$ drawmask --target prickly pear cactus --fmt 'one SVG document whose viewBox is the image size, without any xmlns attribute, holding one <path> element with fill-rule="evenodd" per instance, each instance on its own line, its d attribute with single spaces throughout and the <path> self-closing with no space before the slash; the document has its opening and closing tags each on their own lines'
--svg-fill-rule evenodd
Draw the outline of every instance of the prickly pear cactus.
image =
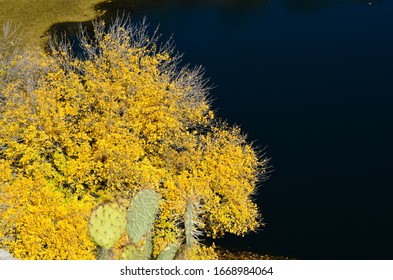
<svg viewBox="0 0 393 280">
<path fill-rule="evenodd" d="M 178 251 L 180 247 L 178 244 L 174 244 L 167 246 L 157 257 L 156 259 L 159 260 L 172 260 L 175 258 Z"/>
<path fill-rule="evenodd" d="M 147 260 L 151 259 L 152 251 L 153 250 L 152 246 L 152 242 L 151 238 L 146 239 L 144 238 L 138 243 L 140 244 L 131 244 L 126 247 L 123 251 L 120 258 L 124 260 Z"/>
<path fill-rule="evenodd" d="M 137 194 L 131 202 L 127 214 L 127 223 L 126 228 L 128 236 L 132 243 L 136 244 L 141 241 L 141 239 L 149 233 L 158 213 L 159 203 L 158 197 L 157 193 L 152 190 L 145 189 L 137 193 Z"/>
<path fill-rule="evenodd" d="M 136 247 L 135 245 L 130 245 L 124 248 L 120 257 L 121 260 L 143 260 L 143 259 L 139 251 Z"/>
<path fill-rule="evenodd" d="M 123 233 L 125 229 L 126 225 L 126 213 L 120 206 L 115 203 L 106 203 L 96 208 L 93 212 L 89 222 L 89 232 L 91 237 L 95 243 L 105 249 L 109 249 L 113 247 L 119 239 Z"/>
<path fill-rule="evenodd" d="M 97 207 L 93 212 L 89 224 L 89 232 L 93 240 L 97 245 L 97 259 L 111 259 L 114 257 L 113 248 L 126 230 L 128 238 L 130 242 L 123 248 L 120 255 L 120 259 L 129 260 L 144 260 L 151 259 L 153 249 L 152 230 L 152 226 L 158 214 L 159 202 L 157 193 L 152 190 L 141 190 L 134 198 L 130 204 L 127 212 L 123 210 L 120 206 L 115 203 L 107 203 Z M 156 259 L 165 260 L 174 259 L 180 247 L 178 244 L 172 244 L 165 248 Z"/>
</svg>

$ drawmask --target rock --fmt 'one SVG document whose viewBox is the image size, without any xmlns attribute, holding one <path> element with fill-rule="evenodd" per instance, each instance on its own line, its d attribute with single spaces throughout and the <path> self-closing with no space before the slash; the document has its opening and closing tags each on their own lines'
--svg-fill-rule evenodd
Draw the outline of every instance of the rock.
<svg viewBox="0 0 393 280">
<path fill-rule="evenodd" d="M 17 259 L 13 257 L 10 253 L 3 249 L 0 249 L 0 260 L 17 260 Z"/>
</svg>

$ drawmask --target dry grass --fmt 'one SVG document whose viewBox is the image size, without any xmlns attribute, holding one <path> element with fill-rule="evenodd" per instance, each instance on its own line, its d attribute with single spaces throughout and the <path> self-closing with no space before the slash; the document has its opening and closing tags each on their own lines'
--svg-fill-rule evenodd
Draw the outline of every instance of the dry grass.
<svg viewBox="0 0 393 280">
<path fill-rule="evenodd" d="M 216 253 L 217 251 L 220 260 L 286 260 L 290 259 L 288 257 L 278 256 L 265 255 L 252 252 L 242 251 L 231 251 L 226 249 L 220 248 L 216 248 Z"/>
<path fill-rule="evenodd" d="M 98 0 L 13 0 L 0 0 L 0 24 L 11 21 L 15 25 L 19 26 L 19 30 L 24 45 L 33 46 L 43 46 L 47 39 L 46 31 L 54 24 L 61 22 L 77 22 L 93 20 L 102 14 L 103 11 L 94 10 L 94 6 L 101 3 L 110 1 Z"/>
</svg>

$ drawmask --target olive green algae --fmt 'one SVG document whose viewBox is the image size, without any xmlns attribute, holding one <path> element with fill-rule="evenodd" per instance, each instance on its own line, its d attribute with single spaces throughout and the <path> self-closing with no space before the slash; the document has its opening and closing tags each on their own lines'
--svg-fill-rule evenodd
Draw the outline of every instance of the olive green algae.
<svg viewBox="0 0 393 280">
<path fill-rule="evenodd" d="M 63 22 L 79 22 L 93 20 L 102 15 L 105 11 L 96 10 L 95 7 L 98 4 L 111 1 L 95 0 L 10 0 L 0 0 L 0 24 L 11 21 L 14 26 L 18 26 L 18 33 L 22 39 L 22 43 L 27 46 L 36 46 L 43 47 L 48 38 L 47 32 L 52 25 Z"/>
</svg>

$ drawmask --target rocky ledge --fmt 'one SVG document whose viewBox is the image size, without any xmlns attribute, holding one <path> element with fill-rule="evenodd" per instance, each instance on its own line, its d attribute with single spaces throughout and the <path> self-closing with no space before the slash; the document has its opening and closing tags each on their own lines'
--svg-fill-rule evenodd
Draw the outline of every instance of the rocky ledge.
<svg viewBox="0 0 393 280">
<path fill-rule="evenodd" d="M 10 253 L 3 249 L 0 249 L 0 260 L 17 260 L 17 259 L 13 257 Z"/>
</svg>

